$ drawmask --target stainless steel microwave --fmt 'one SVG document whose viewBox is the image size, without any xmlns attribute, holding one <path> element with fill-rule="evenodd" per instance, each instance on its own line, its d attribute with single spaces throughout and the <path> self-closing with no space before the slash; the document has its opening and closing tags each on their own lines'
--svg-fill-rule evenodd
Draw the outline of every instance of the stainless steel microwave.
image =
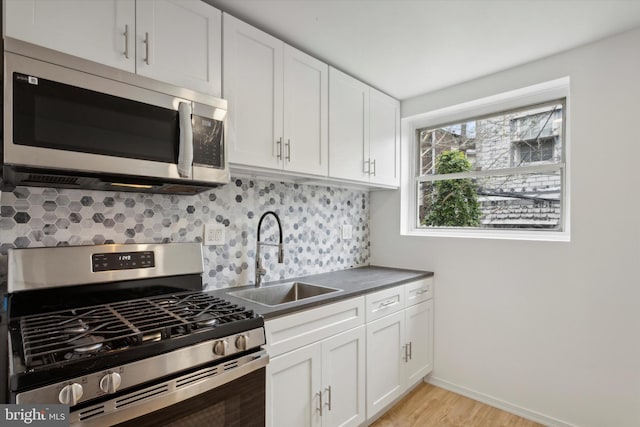
<svg viewBox="0 0 640 427">
<path fill-rule="evenodd" d="M 226 101 L 208 95 L 177 87 L 57 52 L 9 39 L 5 41 L 3 87 L 3 104 L 2 183 L 5 189 L 19 185 L 186 194 L 201 192 L 219 184 L 228 183 L 230 178 L 225 146 Z"/>
</svg>

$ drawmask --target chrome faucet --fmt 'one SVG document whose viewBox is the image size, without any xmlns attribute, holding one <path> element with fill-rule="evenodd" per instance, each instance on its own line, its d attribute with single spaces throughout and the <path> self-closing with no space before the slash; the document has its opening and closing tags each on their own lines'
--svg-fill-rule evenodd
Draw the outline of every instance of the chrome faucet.
<svg viewBox="0 0 640 427">
<path fill-rule="evenodd" d="M 255 264 L 255 287 L 260 287 L 262 282 L 262 276 L 266 274 L 266 270 L 262 265 L 260 254 L 260 248 L 262 245 L 269 246 L 278 246 L 278 263 L 283 263 L 284 259 L 283 238 L 282 228 L 280 220 L 277 214 L 272 211 L 266 211 L 260 218 L 258 223 L 257 232 L 256 257 Z M 262 242 L 260 240 L 260 231 L 264 218 L 271 213 L 275 218 L 278 226 L 279 234 L 279 244 Z"/>
</svg>

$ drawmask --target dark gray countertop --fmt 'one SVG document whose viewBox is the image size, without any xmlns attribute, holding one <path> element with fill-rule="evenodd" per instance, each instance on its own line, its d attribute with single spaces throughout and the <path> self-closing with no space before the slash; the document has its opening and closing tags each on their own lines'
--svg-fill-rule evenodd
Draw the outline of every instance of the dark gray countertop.
<svg viewBox="0 0 640 427">
<path fill-rule="evenodd" d="M 311 308 L 364 294 L 413 281 L 421 278 L 433 276 L 433 272 L 372 266 L 363 267 L 326 273 L 295 278 L 268 283 L 263 285 L 265 287 L 274 284 L 296 281 L 337 288 L 343 291 L 280 305 L 276 307 L 270 307 L 248 301 L 244 299 L 235 297 L 229 293 L 244 289 L 253 288 L 253 286 L 227 288 L 215 291 L 220 297 L 251 309 L 260 314 L 267 319 Z"/>
</svg>

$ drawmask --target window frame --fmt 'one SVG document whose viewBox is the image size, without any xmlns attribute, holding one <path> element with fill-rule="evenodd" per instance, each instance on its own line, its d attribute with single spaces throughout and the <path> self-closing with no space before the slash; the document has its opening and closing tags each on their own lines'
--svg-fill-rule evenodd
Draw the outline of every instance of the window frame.
<svg viewBox="0 0 640 427">
<path fill-rule="evenodd" d="M 569 167 L 570 151 L 570 118 L 569 76 L 558 79 L 463 103 L 449 106 L 432 111 L 403 118 L 401 122 L 402 130 L 401 145 L 401 207 L 401 235 L 416 236 L 478 238 L 553 241 L 570 241 L 570 171 Z M 419 141 L 418 132 L 422 129 L 448 123 L 462 122 L 470 118 L 480 117 L 515 109 L 525 108 L 532 105 L 543 104 L 564 97 L 564 162 L 561 168 L 564 183 L 561 193 L 562 212 L 561 221 L 561 230 L 509 229 L 498 228 L 494 229 L 468 228 L 430 228 L 418 226 L 419 180 L 417 173 L 419 168 L 418 147 Z M 537 171 L 544 165 L 532 165 L 517 168 L 522 174 L 529 169 Z"/>
</svg>

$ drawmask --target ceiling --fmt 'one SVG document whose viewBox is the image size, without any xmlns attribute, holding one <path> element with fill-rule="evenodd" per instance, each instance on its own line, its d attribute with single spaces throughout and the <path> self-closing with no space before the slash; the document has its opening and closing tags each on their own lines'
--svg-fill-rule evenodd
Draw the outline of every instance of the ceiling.
<svg viewBox="0 0 640 427">
<path fill-rule="evenodd" d="M 640 0 L 204 0 L 209 3 L 360 79 L 400 100 L 460 83 L 528 62 L 640 26 Z"/>
</svg>

